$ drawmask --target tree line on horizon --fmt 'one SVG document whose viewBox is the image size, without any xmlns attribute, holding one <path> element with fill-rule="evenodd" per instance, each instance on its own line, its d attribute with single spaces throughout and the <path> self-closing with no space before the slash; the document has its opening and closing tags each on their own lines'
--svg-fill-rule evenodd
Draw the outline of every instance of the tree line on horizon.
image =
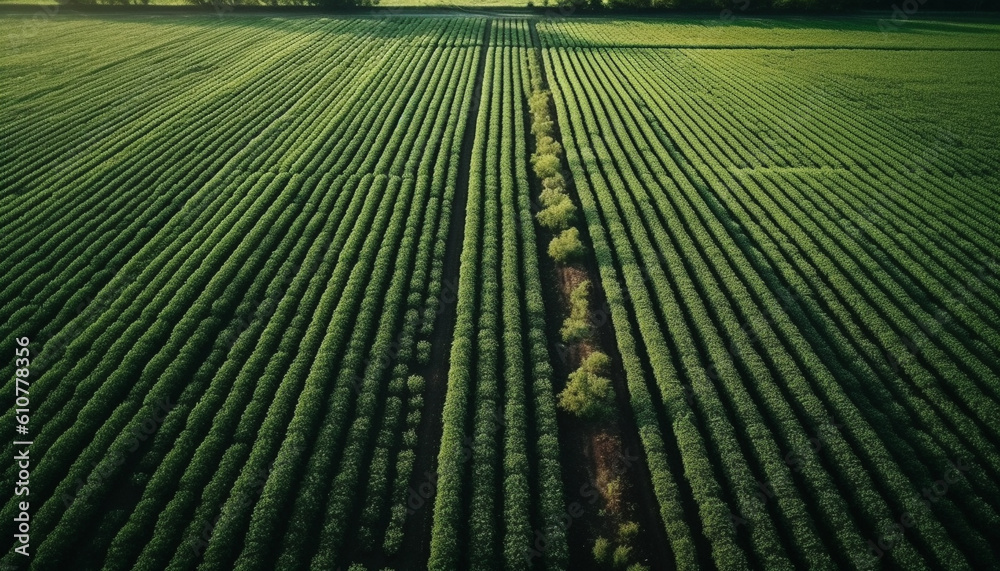
<svg viewBox="0 0 1000 571">
<path fill-rule="evenodd" d="M 759 15 L 804 12 L 820 13 L 845 12 L 864 10 L 882 10 L 904 17 L 920 12 L 934 11 L 991 12 L 1000 10 L 1000 0 L 525 0 L 525 7 L 547 8 L 558 11 L 558 16 L 568 16 L 578 12 L 608 12 L 653 11 L 675 12 L 690 11 L 719 11 L 733 16 L 746 15 Z M 378 7 L 380 0 L 187 0 L 191 5 L 230 9 L 237 6 L 309 6 L 334 8 L 343 7 Z M 157 4 L 157 0 L 59 0 L 62 4 L 85 5 L 144 5 Z M 477 0 L 462 2 L 455 0 L 441 0 L 442 4 L 474 6 L 478 4 Z M 414 0 L 414 6 L 433 6 L 425 2 Z"/>
</svg>

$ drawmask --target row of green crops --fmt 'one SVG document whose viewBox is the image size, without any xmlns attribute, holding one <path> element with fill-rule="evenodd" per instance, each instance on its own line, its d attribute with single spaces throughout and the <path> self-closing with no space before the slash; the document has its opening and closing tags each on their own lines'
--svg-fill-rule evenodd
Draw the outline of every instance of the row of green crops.
<svg viewBox="0 0 1000 571">
<path fill-rule="evenodd" d="M 551 226 L 563 230 L 571 213 L 555 140 L 546 138 L 531 161 L 532 97 L 540 77 L 526 20 L 410 17 L 386 13 L 384 18 L 157 17 L 0 19 L 9 32 L 0 67 L 0 337 L 31 339 L 31 563 L 38 569 L 336 569 L 350 566 L 450 569 L 566 569 L 573 490 L 563 490 L 553 377 L 542 296 L 530 170 L 539 174 Z M 999 57 L 994 22 L 908 20 L 885 28 L 874 18 L 709 21 L 695 16 L 669 20 L 551 19 L 537 22 L 547 80 L 557 112 L 535 135 L 558 133 L 581 206 L 573 224 L 587 224 L 660 517 L 678 569 L 713 568 L 991 568 L 1000 555 L 1000 248 Z M 433 330 L 442 311 L 456 311 L 454 337 Z M 445 271 L 460 248 L 457 296 Z M 5 499 L 0 517 L 14 518 L 20 497 Z M 0 466 L 6 481 L 17 480 L 17 465 Z M 15 425 L 15 409 L 6 409 L 0 422 Z M 25 564 L 8 550 L 4 565 Z"/>
<path fill-rule="evenodd" d="M 458 312 L 444 410 L 429 569 L 487 569 L 564 568 L 567 558 L 566 536 L 559 520 L 564 508 L 559 466 L 551 367 L 546 347 L 536 245 L 529 193 L 525 114 L 531 87 L 528 72 L 528 30 L 525 22 L 494 21 L 490 27 L 472 157 L 457 303 Z"/>
<path fill-rule="evenodd" d="M 715 51 L 613 48 L 594 50 L 547 48 L 546 54 L 566 149 L 588 223 L 624 361 L 634 412 L 650 462 L 661 511 L 679 568 L 708 565 L 730 568 L 759 564 L 771 568 L 870 566 L 881 556 L 904 568 L 982 568 L 996 559 L 1000 435 L 997 431 L 1000 348 L 997 324 L 996 235 L 989 232 L 1000 213 L 994 193 L 1000 161 L 982 125 L 936 139 L 919 90 L 900 108 L 872 87 L 822 81 L 814 57 L 735 50 Z M 838 53 L 882 69 L 908 61 L 907 54 Z M 919 56 L 935 63 L 948 61 L 957 81 L 970 58 L 942 52 Z M 711 553 L 699 555 L 691 546 L 699 534 L 709 542 Z M 995 72 L 997 57 L 980 55 Z M 933 491 L 948 474 L 950 487 Z M 681 457 L 672 467 L 668 459 L 673 450 Z M 690 492 L 674 485 L 683 477 Z"/>
<path fill-rule="evenodd" d="M 459 168 L 458 161 L 484 24 L 480 19 L 260 20 L 252 26 L 208 18 L 123 23 L 145 39 L 145 52 L 124 33 L 118 46 L 97 33 L 111 24 L 62 20 L 6 57 L 3 65 L 22 77 L 72 44 L 73 66 L 4 91 L 0 183 L 5 239 L 0 329 L 32 338 L 34 358 L 32 437 L 42 455 L 32 473 L 34 564 L 42 568 L 171 569 L 323 569 L 399 551 L 423 405 L 417 346 L 428 342 L 440 304 L 443 260 Z"/>
<path fill-rule="evenodd" d="M 997 19 L 941 20 L 930 14 L 920 14 L 919 18 L 889 11 L 829 18 L 810 16 L 790 18 L 759 17 L 740 12 L 741 2 L 723 3 L 721 13 L 702 15 L 674 15 L 669 18 L 627 17 L 546 19 L 540 22 L 538 29 L 549 45 L 563 47 L 628 47 L 777 48 L 978 49 L 997 50 L 995 39 L 1000 30 L 1000 23 Z"/>
</svg>

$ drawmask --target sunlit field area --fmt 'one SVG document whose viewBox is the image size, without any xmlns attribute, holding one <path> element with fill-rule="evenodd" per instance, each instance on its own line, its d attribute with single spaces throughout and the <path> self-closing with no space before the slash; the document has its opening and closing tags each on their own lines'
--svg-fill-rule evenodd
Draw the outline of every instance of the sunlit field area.
<svg viewBox="0 0 1000 571">
<path fill-rule="evenodd" d="M 998 569 L 1000 541 L 1000 20 L 966 17 L 682 15 L 670 18 L 568 15 L 557 10 L 515 16 L 462 10 L 440 15 L 374 9 L 351 15 L 252 14 L 229 10 L 158 15 L 25 7 L 0 21 L 0 337 L 6 345 L 3 475 L 13 489 L 0 505 L 8 523 L 5 569 L 145 570 L 678 569 Z"/>
</svg>

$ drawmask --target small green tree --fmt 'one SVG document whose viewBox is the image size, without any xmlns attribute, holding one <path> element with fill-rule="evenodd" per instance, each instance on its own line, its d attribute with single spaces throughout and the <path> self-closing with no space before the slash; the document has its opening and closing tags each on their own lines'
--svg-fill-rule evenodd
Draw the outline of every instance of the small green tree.
<svg viewBox="0 0 1000 571">
<path fill-rule="evenodd" d="M 542 179 L 553 176 L 560 173 L 560 162 L 558 157 L 554 154 L 533 155 L 532 160 L 535 173 Z"/>
<path fill-rule="evenodd" d="M 432 350 L 432 346 L 430 342 L 426 340 L 422 340 L 417 343 L 417 362 L 422 365 L 428 364 L 430 360 Z"/>
<path fill-rule="evenodd" d="M 561 199 L 557 199 L 555 203 L 547 207 L 538 213 L 536 217 L 540 225 L 551 230 L 563 230 L 568 228 L 572 223 L 575 217 L 576 208 L 566 194 L 563 194 Z"/>
<path fill-rule="evenodd" d="M 631 556 L 631 547 L 624 545 L 620 545 L 614 550 L 613 559 L 613 565 L 615 568 L 622 569 L 626 567 Z"/>
<path fill-rule="evenodd" d="M 551 156 L 558 159 L 562 152 L 562 147 L 553 137 L 547 134 L 537 136 L 535 153 L 532 157 L 532 162 L 535 162 L 536 157 L 547 156 Z"/>
<path fill-rule="evenodd" d="M 565 193 L 564 188 L 560 187 L 558 188 L 546 188 L 540 193 L 539 198 L 540 203 L 545 207 L 549 207 L 560 203 L 564 201 L 570 201 L 569 196 Z"/>
<path fill-rule="evenodd" d="M 418 395 L 422 393 L 424 389 L 425 385 L 425 380 L 422 376 L 418 375 L 411 375 L 407 380 L 407 389 L 411 395 Z"/>
<path fill-rule="evenodd" d="M 565 180 L 561 173 L 557 173 L 556 175 L 548 177 L 542 179 L 542 184 L 544 189 L 548 189 L 563 190 L 565 187 Z"/>
<path fill-rule="evenodd" d="M 574 227 L 563 231 L 560 235 L 551 240 L 548 250 L 549 255 L 557 262 L 564 263 L 574 260 L 582 256 L 584 252 L 584 247 L 579 237 L 579 233 L 578 229 Z"/>
<path fill-rule="evenodd" d="M 612 549 L 612 544 L 607 538 L 599 537 L 594 541 L 593 552 L 595 561 L 600 564 L 605 564 L 609 562 Z"/>
<path fill-rule="evenodd" d="M 619 526 L 619 539 L 623 542 L 628 542 L 634 539 L 637 535 L 639 531 L 639 527 L 638 523 L 631 521 L 623 523 Z"/>
<path fill-rule="evenodd" d="M 566 319 L 560 331 L 563 341 L 569 343 L 577 341 L 588 337 L 591 331 L 589 320 L 589 301 L 590 281 L 584 280 L 574 288 L 570 295 L 570 315 Z"/>
<path fill-rule="evenodd" d="M 549 108 L 549 91 L 536 91 L 529 99 L 529 107 L 533 116 L 538 117 L 542 116 L 547 117 Z"/>
<path fill-rule="evenodd" d="M 563 390 L 559 395 L 559 407 L 571 413 L 584 418 L 594 419 L 609 415 L 613 409 L 614 392 L 610 379 L 603 376 L 606 372 L 610 364 L 610 358 L 604 353 L 595 351 L 583 360 L 579 369 L 570 374 L 568 382 Z"/>
</svg>

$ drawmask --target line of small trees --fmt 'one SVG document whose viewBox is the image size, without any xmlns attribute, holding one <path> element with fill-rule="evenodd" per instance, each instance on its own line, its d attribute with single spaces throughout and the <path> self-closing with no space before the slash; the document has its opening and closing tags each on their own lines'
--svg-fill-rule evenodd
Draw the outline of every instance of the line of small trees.
<svg viewBox="0 0 1000 571">
<path fill-rule="evenodd" d="M 555 123 L 551 115 L 551 93 L 543 88 L 540 73 L 535 72 L 532 81 L 533 92 L 528 102 L 532 120 L 532 132 L 535 137 L 536 148 L 530 159 L 535 175 L 543 182 L 539 200 L 543 208 L 535 216 L 541 226 L 557 234 L 550 242 L 547 253 L 559 264 L 567 264 L 581 258 L 585 251 L 578 228 L 572 225 L 576 222 L 576 209 L 566 189 L 566 181 L 562 173 L 562 147 L 556 139 Z M 613 410 L 614 393 L 610 380 L 605 376 L 611 359 L 603 352 L 595 351 L 586 357 L 578 370 L 570 374 L 567 384 L 559 396 L 558 404 L 560 408 L 583 418 L 598 419 L 608 416 Z M 592 334 L 588 314 L 590 282 L 585 280 L 576 286 L 570 296 L 570 313 L 559 332 L 565 343 L 581 342 Z"/>
<path fill-rule="evenodd" d="M 535 174 L 541 180 L 543 189 L 539 197 L 543 209 L 535 215 L 538 222 L 542 227 L 559 234 L 549 243 L 548 253 L 556 262 L 567 263 L 580 258 L 585 250 L 579 236 L 579 230 L 571 226 L 576 220 L 576 208 L 566 191 L 566 182 L 561 171 L 562 146 L 555 140 L 555 125 L 550 113 L 550 92 L 541 89 L 540 80 L 535 76 L 533 93 L 529 100 L 529 106 L 532 118 L 532 132 L 535 137 L 536 148 L 531 157 L 531 163 Z"/>
<path fill-rule="evenodd" d="M 220 14 L 232 11 L 237 6 L 250 7 L 311 6 L 330 8 L 371 7 L 378 5 L 378 0 L 185 0 L 189 5 L 214 8 L 216 13 Z M 66 0 L 65 4 L 76 5 L 113 5 L 120 6 L 163 5 L 170 4 L 156 0 Z"/>
</svg>

